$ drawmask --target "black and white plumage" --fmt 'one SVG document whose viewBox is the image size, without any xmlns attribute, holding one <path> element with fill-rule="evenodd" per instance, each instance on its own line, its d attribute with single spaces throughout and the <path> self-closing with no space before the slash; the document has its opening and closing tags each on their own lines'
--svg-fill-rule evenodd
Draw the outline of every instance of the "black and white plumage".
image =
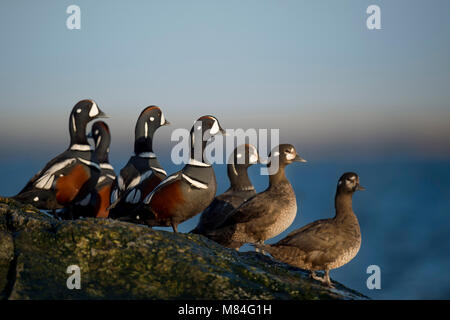
<svg viewBox="0 0 450 320">
<path fill-rule="evenodd" d="M 247 170 L 252 165 L 258 162 L 259 156 L 256 148 L 252 145 L 246 144 L 236 148 L 230 158 L 227 168 L 227 172 L 230 183 L 229 189 L 222 194 L 216 197 L 212 203 L 203 211 L 198 224 L 191 232 L 199 234 L 205 234 L 215 229 L 222 224 L 237 207 L 250 198 L 256 195 L 256 191 L 249 178 Z"/>
<path fill-rule="evenodd" d="M 109 128 L 105 122 L 101 121 L 97 121 L 93 125 L 89 134 L 88 137 L 93 139 L 95 147 L 95 154 L 100 166 L 101 172 L 95 187 L 82 199 L 76 203 L 70 208 L 72 218 L 84 217 L 88 217 L 107 218 L 109 214 L 110 196 L 113 182 L 116 178 L 116 175 L 112 166 L 109 162 L 109 149 L 111 141 L 111 136 Z"/>
<path fill-rule="evenodd" d="M 17 195 L 13 198 L 21 202 L 31 204 L 40 209 L 53 210 L 60 209 L 84 198 L 95 185 L 100 173 L 100 167 L 91 147 L 88 143 L 86 135 L 86 127 L 89 122 L 98 118 L 105 117 L 105 114 L 101 111 L 93 100 L 81 100 L 73 108 L 70 114 L 69 121 L 70 143 L 68 149 L 48 162 L 44 168 L 35 175 Z"/>
<path fill-rule="evenodd" d="M 359 178 L 357 173 L 349 172 L 342 175 L 338 182 L 335 200 L 335 208 L 336 212 L 334 218 L 318 220 L 290 233 L 287 237 L 274 244 L 268 245 L 255 245 L 259 248 L 270 253 L 274 258 L 297 267 L 311 271 L 311 276 L 331 287 L 332 285 L 329 275 L 331 269 L 339 268 L 353 259 L 359 251 L 361 243 L 361 234 L 358 220 L 352 209 L 352 197 L 355 191 L 364 189 L 359 183 Z M 325 270 L 324 278 L 318 277 L 314 272 L 318 270 Z"/>
<path fill-rule="evenodd" d="M 163 181 L 145 198 L 143 203 L 135 212 L 135 218 L 145 224 L 152 226 L 171 226 L 176 233 L 178 224 L 183 222 L 204 210 L 212 201 L 215 195 L 217 186 L 215 174 L 213 168 L 204 158 L 204 151 L 207 144 L 214 135 L 221 134 L 225 134 L 225 130 L 221 128 L 220 124 L 216 118 L 208 115 L 199 118 L 194 124 L 190 132 L 191 144 L 190 162 L 184 166 L 183 169 L 169 176 Z"/>
<path fill-rule="evenodd" d="M 125 219 L 136 209 L 136 207 L 167 175 L 165 171 L 161 166 L 153 150 L 153 136 L 157 129 L 163 126 L 170 124 L 166 119 L 161 109 L 156 106 L 149 106 L 142 111 L 137 121 L 135 128 L 135 133 L 134 154 L 129 160 L 125 167 L 121 171 L 114 183 L 111 195 L 110 217 Z"/>
</svg>

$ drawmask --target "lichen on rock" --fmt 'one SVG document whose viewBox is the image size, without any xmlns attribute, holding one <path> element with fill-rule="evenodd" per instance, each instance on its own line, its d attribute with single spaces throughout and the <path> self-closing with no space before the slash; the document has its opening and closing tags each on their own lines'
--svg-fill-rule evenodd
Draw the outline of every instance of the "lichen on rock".
<svg viewBox="0 0 450 320">
<path fill-rule="evenodd" d="M 365 299 L 366 297 L 337 283 L 335 289 L 331 289 L 310 278 L 307 272 L 273 260 L 256 252 L 239 252 L 225 248 L 202 236 L 193 234 L 178 234 L 149 228 L 145 226 L 106 219 L 82 219 L 71 221 L 62 221 L 49 216 L 30 206 L 26 206 L 9 199 L 0 198 L 0 299 L 281 299 Z M 68 289 L 66 282 L 70 275 L 66 272 L 69 265 L 78 265 L 81 271 L 81 289 Z"/>
</svg>

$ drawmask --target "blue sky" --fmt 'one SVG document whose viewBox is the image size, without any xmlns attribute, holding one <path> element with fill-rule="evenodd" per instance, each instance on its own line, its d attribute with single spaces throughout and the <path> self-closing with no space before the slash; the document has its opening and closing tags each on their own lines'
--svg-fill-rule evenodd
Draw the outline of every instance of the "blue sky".
<svg viewBox="0 0 450 320">
<path fill-rule="evenodd" d="M 202 114 L 215 114 L 226 128 L 280 128 L 282 141 L 292 143 L 310 159 L 351 155 L 357 157 L 412 156 L 449 159 L 450 127 L 450 54 L 449 1 L 278 1 L 93 1 L 73 0 L 69 1 L 2 1 L 0 5 L 0 39 L 2 46 L 0 85 L 0 154 L 61 151 L 68 143 L 68 113 L 79 99 L 93 98 L 108 115 L 113 137 L 112 153 L 129 153 L 132 149 L 134 124 L 139 113 L 148 104 L 160 105 L 173 126 L 161 129 L 156 139 L 157 149 L 165 150 L 172 128 L 190 127 L 195 119 Z M 371 31 L 366 28 L 366 8 L 371 4 L 380 5 L 382 30 Z M 81 30 L 67 30 L 66 25 L 66 9 L 71 3 L 81 7 Z"/>
</svg>

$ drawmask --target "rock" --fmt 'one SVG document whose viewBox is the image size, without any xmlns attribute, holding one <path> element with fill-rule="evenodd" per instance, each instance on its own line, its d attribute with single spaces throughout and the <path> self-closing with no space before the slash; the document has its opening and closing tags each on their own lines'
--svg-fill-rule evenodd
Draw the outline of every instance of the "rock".
<svg viewBox="0 0 450 320">
<path fill-rule="evenodd" d="M 199 235 L 175 233 L 151 229 L 145 226 L 105 219 L 81 219 L 73 221 L 60 221 L 30 206 L 24 206 L 10 199 L 0 198 L 0 294 L 0 298 L 17 299 L 365 299 L 368 298 L 335 282 L 336 289 L 330 289 L 309 278 L 307 272 L 273 260 L 255 252 L 240 253 L 223 247 Z M 67 280 L 73 273 L 67 273 L 67 268 L 72 265 L 79 266 L 81 274 L 81 289 L 68 289 Z"/>
</svg>

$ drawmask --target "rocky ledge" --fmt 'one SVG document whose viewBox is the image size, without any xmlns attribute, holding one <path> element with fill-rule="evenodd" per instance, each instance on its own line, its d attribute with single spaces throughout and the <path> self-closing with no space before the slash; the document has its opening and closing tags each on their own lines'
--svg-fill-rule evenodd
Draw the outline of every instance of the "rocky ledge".
<svg viewBox="0 0 450 320">
<path fill-rule="evenodd" d="M 181 234 L 151 229 L 144 226 L 105 219 L 83 219 L 72 221 L 61 221 L 43 213 L 31 206 L 26 206 L 9 199 L 0 198 L 0 299 L 367 299 L 363 295 L 334 282 L 335 288 L 330 289 L 311 279 L 305 271 L 274 261 L 270 258 L 254 252 L 238 252 L 223 247 L 199 235 Z M 70 265 L 79 266 L 81 289 L 68 289 L 67 282 L 72 273 L 67 273 Z"/>
</svg>

